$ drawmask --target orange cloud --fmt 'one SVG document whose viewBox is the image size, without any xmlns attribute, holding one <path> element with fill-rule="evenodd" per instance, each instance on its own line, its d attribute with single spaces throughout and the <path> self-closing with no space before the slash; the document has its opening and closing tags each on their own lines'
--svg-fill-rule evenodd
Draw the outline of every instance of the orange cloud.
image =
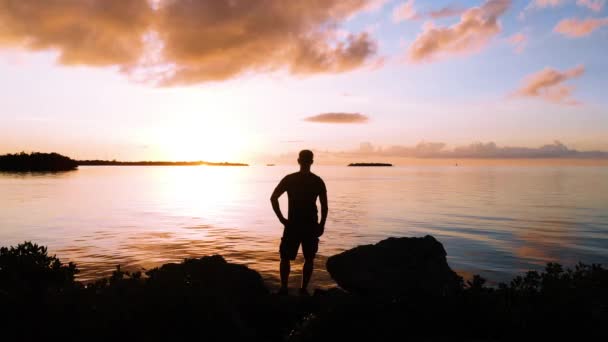
<svg viewBox="0 0 608 342">
<path fill-rule="evenodd" d="M 376 54 L 377 44 L 368 33 L 337 35 L 339 25 L 357 13 L 381 7 L 383 0 L 344 0 L 298 1 L 271 0 L 259 1 L 237 0 L 19 0 L 0 0 L 0 44 L 35 50 L 55 49 L 60 53 L 59 62 L 63 64 L 82 64 L 99 66 L 118 65 L 125 72 L 140 75 L 164 85 L 190 84 L 214 80 L 223 80 L 250 72 L 263 72 L 284 69 L 294 74 L 335 73 L 346 72 L 365 65 Z"/>
<path fill-rule="evenodd" d="M 501 31 L 501 29 L 498 18 L 505 13 L 510 6 L 511 0 L 488 0 L 480 7 L 470 8 L 463 13 L 459 22 L 449 27 L 435 27 L 432 23 L 425 25 L 424 31 L 419 34 L 408 50 L 409 59 L 414 62 L 418 62 L 432 60 L 440 56 L 457 53 L 470 53 L 481 49 L 495 36 Z"/>
<path fill-rule="evenodd" d="M 516 52 L 518 53 L 522 53 L 527 43 L 528 39 L 526 35 L 522 33 L 518 33 L 513 35 L 508 38 L 508 42 L 514 47 Z"/>
<path fill-rule="evenodd" d="M 59 61 L 64 64 L 83 64 L 99 66 L 116 65 L 126 65 L 135 63 L 143 52 L 144 46 L 141 36 L 149 29 L 151 10 L 147 0 L 91 0 L 87 1 L 73 0 L 0 0 L 0 45 L 19 46 L 32 50 L 54 49 L 60 52 Z"/>
<path fill-rule="evenodd" d="M 563 83 L 571 79 L 579 77 L 584 74 L 585 68 L 582 64 L 576 67 L 562 72 L 551 68 L 546 68 L 541 71 L 528 76 L 523 80 L 522 85 L 516 92 L 516 95 L 524 97 L 538 97 L 552 103 L 560 104 L 575 105 L 581 103 L 572 97 L 573 86 L 564 85 Z"/>
<path fill-rule="evenodd" d="M 555 26 L 554 31 L 568 37 L 572 38 L 576 38 L 586 36 L 590 34 L 597 29 L 604 25 L 608 25 L 608 18 L 589 18 L 582 20 L 576 18 L 571 19 L 565 19 L 561 21 Z"/>
<path fill-rule="evenodd" d="M 325 113 L 305 118 L 304 120 L 310 122 L 320 123 L 343 124 L 364 123 L 368 122 L 369 118 L 365 115 L 357 113 Z"/>
<path fill-rule="evenodd" d="M 586 7 L 595 12 L 600 12 L 605 4 L 605 0 L 577 0 L 577 5 L 578 5 L 582 7 Z"/>
<path fill-rule="evenodd" d="M 167 62 L 177 65 L 172 73 L 162 81 L 166 84 L 187 84 L 213 80 L 222 80 L 253 71 L 272 71 L 285 68 L 293 74 L 336 73 L 348 71 L 361 66 L 376 52 L 376 44 L 367 33 L 349 34 L 345 40 L 339 40 L 332 35 L 332 29 L 358 11 L 366 9 L 370 2 L 365 0 L 329 0 L 317 2 L 284 1 L 280 0 L 256 1 L 240 1 L 224 0 L 202 1 L 174 0 L 163 2 L 158 11 L 157 31 L 164 44 L 163 55 Z"/>
</svg>

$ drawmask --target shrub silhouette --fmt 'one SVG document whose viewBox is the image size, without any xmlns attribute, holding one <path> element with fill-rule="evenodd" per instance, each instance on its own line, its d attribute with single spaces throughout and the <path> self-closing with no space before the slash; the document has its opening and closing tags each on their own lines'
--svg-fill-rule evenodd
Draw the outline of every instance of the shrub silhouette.
<svg viewBox="0 0 608 342">
<path fill-rule="evenodd" d="M 402 340 L 492 340 L 535 339 L 544 340 L 568 337 L 581 340 L 593 337 L 603 340 L 608 337 L 605 327 L 608 322 L 608 271 L 600 265 L 577 264 L 571 271 L 557 264 L 548 264 L 543 272 L 529 272 L 497 287 L 487 287 L 484 279 L 476 275 L 459 291 L 449 295 L 428 295 L 424 293 L 388 298 L 382 294 L 356 295 L 337 289 L 318 291 L 312 297 L 286 297 L 269 295 L 258 273 L 244 266 L 227 263 L 220 255 L 187 260 L 178 264 L 167 264 L 146 272 L 126 272 L 118 266 L 110 277 L 84 285 L 74 279 L 79 269 L 72 263 L 64 264 L 54 256 L 49 256 L 46 247 L 27 242 L 14 247 L 0 249 L 0 328 L 3 340 L 66 339 L 123 340 L 168 340 L 185 338 L 209 341 L 252 340 L 271 341 Z"/>
<path fill-rule="evenodd" d="M 54 256 L 47 255 L 47 248 L 30 242 L 26 242 L 15 247 L 8 248 L 4 247 L 0 248 L 0 290 L 4 292 L 20 296 L 24 295 L 31 296 L 39 296 L 50 291 L 62 291 L 75 285 L 74 279 L 78 271 L 75 264 L 71 263 L 66 264 L 62 264 L 60 260 Z"/>
</svg>

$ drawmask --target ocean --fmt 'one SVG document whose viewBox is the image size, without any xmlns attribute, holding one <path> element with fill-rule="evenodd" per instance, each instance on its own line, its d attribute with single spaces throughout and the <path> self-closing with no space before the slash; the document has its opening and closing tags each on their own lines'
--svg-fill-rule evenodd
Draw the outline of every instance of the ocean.
<svg viewBox="0 0 608 342">
<path fill-rule="evenodd" d="M 541 270 L 547 262 L 558 262 L 570 267 L 580 262 L 608 264 L 608 166 L 450 166 L 406 166 L 367 168 L 339 166 L 313 166 L 313 172 L 322 177 L 327 185 L 330 211 L 325 234 L 322 238 L 312 285 L 321 288 L 335 285 L 323 267 L 327 257 L 358 245 L 374 243 L 386 238 L 432 235 L 445 245 L 450 266 L 466 278 L 478 273 L 494 283 L 507 280 L 530 269 Z M 137 166 L 81 166 L 76 172 L 29 174 L 0 173 L 0 246 L 15 245 L 24 241 L 32 241 L 46 246 L 64 262 L 74 261 L 80 269 L 79 280 L 87 281 L 109 275 L 118 264 L 130 271 L 147 270 L 165 263 L 207 255 L 222 254 L 228 261 L 245 264 L 261 273 L 271 286 L 278 282 L 278 249 L 282 228 L 271 208 L 269 198 L 274 188 L 284 175 L 297 171 L 297 166 L 260 166 L 238 167 L 188 166 L 147 167 Z M 302 261 L 300 255 L 292 271 L 295 287 Z M 285 194 L 281 199 L 282 211 L 288 213 Z"/>
</svg>

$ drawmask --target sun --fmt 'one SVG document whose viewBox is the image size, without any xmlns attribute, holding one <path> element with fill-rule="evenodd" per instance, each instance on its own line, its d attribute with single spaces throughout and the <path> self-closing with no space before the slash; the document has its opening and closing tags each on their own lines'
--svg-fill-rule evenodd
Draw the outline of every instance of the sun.
<svg viewBox="0 0 608 342">
<path fill-rule="evenodd" d="M 193 125 L 189 127 L 181 127 L 156 138 L 159 143 L 161 153 L 164 157 L 174 161 L 196 161 L 200 160 L 212 162 L 241 162 L 246 160 L 250 153 L 250 148 L 254 143 L 252 137 L 244 134 L 234 127 L 218 127 L 216 124 L 211 127 L 203 125 Z"/>
</svg>

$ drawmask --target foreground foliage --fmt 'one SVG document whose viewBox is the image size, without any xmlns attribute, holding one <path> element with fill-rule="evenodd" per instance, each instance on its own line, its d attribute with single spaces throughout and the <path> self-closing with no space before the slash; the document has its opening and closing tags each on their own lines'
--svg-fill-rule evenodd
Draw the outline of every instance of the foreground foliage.
<svg viewBox="0 0 608 342">
<path fill-rule="evenodd" d="M 608 271 L 599 265 L 578 264 L 574 269 L 563 269 L 559 264 L 549 264 L 544 272 L 529 272 L 497 287 L 485 287 L 485 280 L 477 275 L 453 294 L 437 296 L 413 293 L 390 297 L 380 294 L 351 294 L 338 289 L 318 291 L 311 297 L 282 297 L 269 294 L 259 274 L 245 266 L 228 263 L 220 256 L 189 259 L 179 264 L 167 264 L 142 274 L 125 272 L 118 267 L 111 277 L 85 285 L 74 280 L 78 270 L 74 263 L 65 264 L 55 257 L 48 255 L 46 248 L 28 242 L 14 247 L 0 249 L 0 328 L 4 340 L 64 339 L 111 340 L 175 340 L 182 338 L 210 341 L 243 340 L 275 341 L 408 340 L 448 340 L 487 341 L 535 338 L 542 339 L 572 337 L 576 338 L 605 337 L 608 320 Z"/>
</svg>

